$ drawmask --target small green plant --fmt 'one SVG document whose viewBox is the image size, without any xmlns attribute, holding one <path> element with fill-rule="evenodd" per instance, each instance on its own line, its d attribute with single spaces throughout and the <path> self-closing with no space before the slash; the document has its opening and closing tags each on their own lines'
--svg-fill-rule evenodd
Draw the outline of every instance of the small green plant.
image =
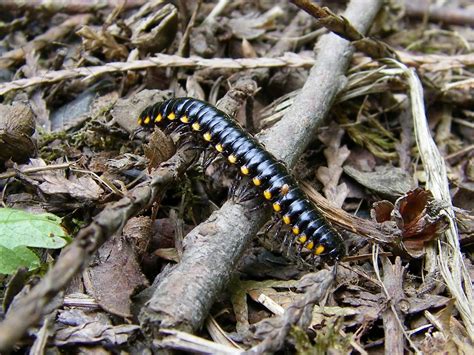
<svg viewBox="0 0 474 355">
<path fill-rule="evenodd" d="M 47 213 L 39 214 L 35 214 L 19 210 L 7 208 L 0 208 L 0 274 L 12 274 L 20 267 L 26 267 L 31 270 L 40 267 L 40 261 L 37 254 L 29 248 L 40 248 L 55 249 L 64 247 L 67 243 L 69 239 L 65 231 L 61 226 L 61 218 L 53 214 Z"/>
</svg>

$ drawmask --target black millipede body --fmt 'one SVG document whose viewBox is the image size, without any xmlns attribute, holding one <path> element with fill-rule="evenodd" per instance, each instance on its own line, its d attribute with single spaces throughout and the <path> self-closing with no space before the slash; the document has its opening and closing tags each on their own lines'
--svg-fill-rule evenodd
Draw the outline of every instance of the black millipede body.
<svg viewBox="0 0 474 355">
<path fill-rule="evenodd" d="M 253 184 L 271 205 L 274 212 L 281 216 L 283 223 L 291 226 L 291 230 L 299 244 L 309 250 L 315 255 L 326 258 L 339 259 L 345 255 L 345 246 L 340 235 L 324 217 L 301 189 L 284 164 L 267 151 L 254 137 L 245 131 L 236 121 L 220 110 L 205 102 L 191 98 L 174 98 L 147 107 L 140 115 L 138 122 L 140 126 L 150 128 L 156 126 L 163 128 L 172 124 L 189 126 L 191 131 L 201 136 L 203 140 L 224 156 L 232 164 L 236 164 L 240 169 L 241 174 L 250 178 Z"/>
</svg>

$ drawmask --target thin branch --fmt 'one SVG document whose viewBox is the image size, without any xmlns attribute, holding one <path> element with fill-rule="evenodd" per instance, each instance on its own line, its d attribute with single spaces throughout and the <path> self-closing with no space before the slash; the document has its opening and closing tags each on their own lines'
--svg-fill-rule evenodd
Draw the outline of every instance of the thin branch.
<svg viewBox="0 0 474 355">
<path fill-rule="evenodd" d="M 220 210 L 215 212 L 203 223 L 190 232 L 185 239 L 186 245 L 181 262 L 169 270 L 167 274 L 154 283 L 155 290 L 152 296 L 146 303 L 139 317 L 142 328 L 150 339 L 160 337 L 160 329 L 173 328 L 190 332 L 197 330 L 204 322 L 214 301 L 228 282 L 245 248 L 266 220 L 266 211 L 250 211 L 248 207 L 227 201 Z M 346 83 L 345 74 L 354 50 L 348 42 L 333 34 L 322 36 L 318 45 L 316 62 L 305 85 L 295 100 L 294 104 L 281 121 L 259 138 L 266 143 L 266 149 L 285 161 L 289 166 L 293 166 L 311 139 L 317 126 L 321 125 L 337 94 Z M 366 31 L 380 8 L 382 1 L 352 0 L 345 14 L 362 33 Z"/>
<path fill-rule="evenodd" d="M 222 58 L 207 59 L 199 57 L 194 57 L 186 58 L 174 55 L 160 54 L 154 57 L 144 60 L 140 60 L 128 62 L 114 62 L 101 66 L 93 66 L 67 69 L 56 71 L 48 71 L 31 78 L 17 80 L 0 84 L 0 95 L 3 95 L 13 90 L 24 89 L 33 86 L 43 84 L 51 84 L 62 80 L 85 77 L 85 80 L 98 76 L 110 73 L 122 72 L 134 70 L 141 70 L 149 68 L 176 67 L 195 69 L 200 68 L 232 69 L 239 70 L 259 68 L 298 67 L 311 67 L 314 63 L 314 58 L 299 56 L 287 52 L 284 56 L 276 58 L 244 58 L 240 59 Z"/>
<path fill-rule="evenodd" d="M 113 62 L 100 66 L 93 66 L 41 72 L 37 76 L 0 83 L 0 95 L 4 95 L 12 91 L 39 85 L 52 84 L 64 80 L 85 77 L 85 80 L 109 73 L 113 73 L 140 70 L 155 67 L 179 67 L 197 69 L 204 68 L 240 70 L 262 68 L 295 67 L 312 67 L 316 62 L 314 58 L 291 53 L 286 53 L 280 57 L 246 58 L 237 59 L 225 58 L 219 58 L 207 59 L 199 57 L 186 58 L 174 55 L 160 54 L 149 59 L 126 62 Z M 465 67 L 474 65 L 474 54 L 456 55 L 451 56 L 441 55 L 415 55 L 407 52 L 397 51 L 398 55 L 406 65 L 415 67 L 419 69 L 429 71 L 446 70 Z"/>
<path fill-rule="evenodd" d="M 129 0 L 125 1 L 121 0 L 103 0 L 99 1 L 95 0 L 68 1 L 58 0 L 30 0 L 26 1 L 10 0 L 2 0 L 0 3 L 0 9 L 9 11 L 16 10 L 28 10 L 38 12 L 45 12 L 56 13 L 60 12 L 71 13 L 75 13 L 94 12 L 104 8 L 114 8 L 118 6 L 124 6 L 124 8 L 128 9 L 140 6 L 144 4 L 147 0 Z"/>
<path fill-rule="evenodd" d="M 474 11 L 470 8 L 462 8 L 450 6 L 432 6 L 433 1 L 427 0 L 419 0 L 417 1 L 405 0 L 405 7 L 406 15 L 410 17 L 422 18 L 427 17 L 430 21 L 437 22 L 441 22 L 447 24 L 474 26 Z"/>
</svg>

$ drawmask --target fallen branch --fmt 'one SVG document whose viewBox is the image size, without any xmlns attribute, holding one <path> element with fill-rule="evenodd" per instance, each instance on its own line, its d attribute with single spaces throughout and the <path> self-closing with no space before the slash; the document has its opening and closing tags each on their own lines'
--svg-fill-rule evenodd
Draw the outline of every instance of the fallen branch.
<svg viewBox="0 0 474 355">
<path fill-rule="evenodd" d="M 173 328 L 190 332 L 197 330 L 206 318 L 215 299 L 228 282 L 240 257 L 248 244 L 266 220 L 266 213 L 262 211 L 249 212 L 248 208 L 228 201 L 206 221 L 189 233 L 185 240 L 186 245 L 181 262 L 174 267 L 154 283 L 155 291 L 143 309 L 139 318 L 143 329 L 150 339 L 159 339 L 163 336 L 160 332 L 160 328 Z M 333 34 L 329 34 L 322 37 L 318 45 L 315 64 L 305 85 L 282 120 L 261 136 L 260 140 L 265 142 L 266 148 L 278 158 L 284 160 L 289 166 L 293 166 L 312 138 L 315 130 L 323 121 L 330 109 L 335 96 L 346 85 L 345 73 L 354 50 L 348 42 Z M 345 14 L 361 32 L 365 32 L 377 13 L 382 1 L 352 0 Z"/>
<path fill-rule="evenodd" d="M 160 54 L 149 59 L 126 62 L 112 62 L 104 65 L 66 69 L 57 71 L 44 71 L 33 77 L 15 80 L 0 84 L 0 95 L 4 95 L 12 91 L 39 85 L 50 84 L 65 80 L 84 77 L 84 80 L 110 73 L 124 72 L 159 67 L 177 67 L 193 69 L 207 68 L 216 69 L 233 69 L 238 70 L 262 68 L 295 67 L 313 67 L 317 61 L 313 58 L 292 53 L 286 53 L 278 57 L 248 58 L 235 59 L 223 58 L 206 59 L 199 57 L 191 57 L 187 58 L 173 55 Z M 397 51 L 397 54 L 406 65 L 415 67 L 427 71 L 446 70 L 474 66 L 474 54 L 456 55 L 451 56 L 441 55 L 415 55 L 407 52 Z M 288 41 L 281 41 L 289 44 L 294 42 Z"/>
<path fill-rule="evenodd" d="M 54 296 L 62 289 L 67 286 L 73 277 L 81 270 L 88 265 L 90 258 L 94 253 L 110 236 L 119 233 L 129 218 L 135 215 L 151 204 L 168 186 L 177 180 L 188 167 L 195 157 L 195 151 L 184 148 L 170 160 L 155 172 L 150 183 L 137 186 L 125 197 L 107 207 L 97 215 L 92 223 L 80 231 L 72 243 L 61 255 L 54 266 L 34 288 L 12 308 L 8 312 L 5 319 L 0 325 L 0 353 L 7 352 L 26 332 L 29 327 L 37 323 L 43 315 L 43 311 Z"/>
</svg>

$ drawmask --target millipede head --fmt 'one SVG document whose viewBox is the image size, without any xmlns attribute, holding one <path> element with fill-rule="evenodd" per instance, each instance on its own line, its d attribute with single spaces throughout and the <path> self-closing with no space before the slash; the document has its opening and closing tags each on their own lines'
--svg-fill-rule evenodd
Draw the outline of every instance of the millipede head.
<svg viewBox="0 0 474 355">
<path fill-rule="evenodd" d="M 161 114 L 158 113 L 158 108 L 160 104 L 155 104 L 150 106 L 149 106 L 142 111 L 137 120 L 137 124 L 145 129 L 152 129 L 162 118 L 161 119 Z"/>
</svg>

